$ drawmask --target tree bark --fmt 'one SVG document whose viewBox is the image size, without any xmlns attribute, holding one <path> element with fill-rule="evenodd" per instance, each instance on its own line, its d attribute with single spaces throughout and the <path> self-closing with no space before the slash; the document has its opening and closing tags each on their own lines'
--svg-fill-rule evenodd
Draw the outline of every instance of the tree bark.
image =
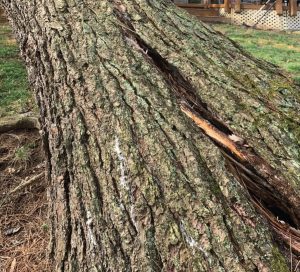
<svg viewBox="0 0 300 272">
<path fill-rule="evenodd" d="M 50 212 L 52 226 L 50 255 L 55 262 L 55 271 L 289 271 L 279 241 L 285 242 L 285 248 L 291 248 L 295 255 L 299 254 L 300 190 L 299 117 L 300 103 L 300 88 L 276 67 L 247 54 L 233 42 L 165 0 L 117 0 L 103 1 L 45 0 L 41 1 L 1 0 L 16 33 L 40 111 L 42 131 L 48 166 Z"/>
</svg>

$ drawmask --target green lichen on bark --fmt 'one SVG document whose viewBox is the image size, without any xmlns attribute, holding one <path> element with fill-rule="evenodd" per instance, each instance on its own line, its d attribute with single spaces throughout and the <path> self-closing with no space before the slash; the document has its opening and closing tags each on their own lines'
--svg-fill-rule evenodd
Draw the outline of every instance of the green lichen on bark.
<svg viewBox="0 0 300 272">
<path fill-rule="evenodd" d="M 52 232 L 51 247 L 56 271 L 192 271 L 269 271 L 282 264 L 279 251 L 274 255 L 275 244 L 265 221 L 253 208 L 248 194 L 228 168 L 228 160 L 222 148 L 204 134 L 181 110 L 177 90 L 187 84 L 195 90 L 195 99 L 207 104 L 209 110 L 236 134 L 241 136 L 290 183 L 283 186 L 295 188 L 295 203 L 297 199 L 299 154 L 292 149 L 298 146 L 296 119 L 292 116 L 298 109 L 299 96 L 297 87 L 274 66 L 248 56 L 232 42 L 222 37 L 209 27 L 197 21 L 167 1 L 124 0 L 120 1 L 97 1 L 45 0 L 42 5 L 32 1 L 2 1 L 14 24 L 40 109 L 43 134 L 48 155 Z M 287 112 L 281 108 L 282 101 L 289 96 L 292 105 Z"/>
<path fill-rule="evenodd" d="M 290 272 L 290 268 L 287 266 L 285 258 L 282 255 L 279 251 L 278 248 L 275 247 L 273 248 L 272 271 L 277 272 Z"/>
</svg>

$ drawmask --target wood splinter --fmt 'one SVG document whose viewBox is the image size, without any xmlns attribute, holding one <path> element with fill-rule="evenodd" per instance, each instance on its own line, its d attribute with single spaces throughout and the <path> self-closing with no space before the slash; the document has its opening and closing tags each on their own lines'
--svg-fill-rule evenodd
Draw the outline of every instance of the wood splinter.
<svg viewBox="0 0 300 272">
<path fill-rule="evenodd" d="M 238 149 L 236 145 L 234 140 L 232 140 L 233 136 L 231 135 L 229 136 L 222 132 L 217 129 L 206 120 L 202 118 L 191 109 L 186 102 L 182 102 L 180 105 L 182 111 L 190 118 L 194 121 L 196 125 L 204 131 L 204 133 L 217 142 L 221 144 L 227 149 L 230 151 L 240 159 L 243 161 L 247 160 L 246 159 L 245 155 L 240 151 Z"/>
<path fill-rule="evenodd" d="M 220 144 L 244 162 L 247 161 L 247 156 L 240 151 L 239 152 L 238 148 L 235 143 L 244 143 L 243 139 L 235 135 L 227 135 L 219 130 L 208 121 L 206 119 L 202 118 L 192 109 L 186 101 L 182 101 L 180 105 L 181 109 L 187 116 L 193 120 L 196 125 L 204 131 L 204 133 L 212 139 Z M 286 225 L 284 221 L 277 220 L 271 212 L 261 205 L 257 199 L 251 195 L 250 197 L 252 202 L 256 208 L 263 215 L 268 219 L 268 221 L 275 231 L 287 245 L 289 245 L 294 253 L 300 254 L 300 235 L 298 230 Z M 246 188 L 248 187 L 243 183 Z"/>
</svg>

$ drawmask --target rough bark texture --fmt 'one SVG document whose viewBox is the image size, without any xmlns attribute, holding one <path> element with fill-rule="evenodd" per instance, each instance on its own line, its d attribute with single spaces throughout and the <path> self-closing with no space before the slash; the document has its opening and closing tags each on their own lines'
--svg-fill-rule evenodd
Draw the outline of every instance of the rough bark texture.
<svg viewBox="0 0 300 272">
<path fill-rule="evenodd" d="M 52 230 L 51 255 L 55 261 L 56 271 L 289 271 L 271 233 L 272 227 L 267 223 L 277 216 L 288 223 L 296 236 L 300 220 L 300 205 L 299 136 L 300 106 L 299 89 L 273 65 L 252 58 L 231 41 L 176 7 L 170 1 L 156 0 L 44 0 L 40 1 L 0 0 L 15 28 L 41 113 L 42 132 L 48 157 Z M 290 239 L 280 235 L 280 230 L 275 236 L 279 239 Z M 297 243 L 293 241 L 293 249 L 297 254 Z M 263 217 L 255 209 L 262 211 Z"/>
</svg>

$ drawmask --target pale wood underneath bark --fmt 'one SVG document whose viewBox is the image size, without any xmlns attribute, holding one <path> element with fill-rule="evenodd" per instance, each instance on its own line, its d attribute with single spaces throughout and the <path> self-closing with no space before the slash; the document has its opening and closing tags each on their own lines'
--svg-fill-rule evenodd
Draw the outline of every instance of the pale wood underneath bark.
<svg viewBox="0 0 300 272">
<path fill-rule="evenodd" d="M 248 192 L 240 185 L 238 179 L 247 180 L 251 193 L 281 207 L 294 226 L 298 225 L 299 211 L 294 209 L 299 203 L 299 89 L 273 65 L 255 59 L 245 53 L 235 44 L 177 8 L 168 1 L 149 1 L 139 0 L 74 2 L 70 0 L 36 1 L 1 0 L 14 25 L 41 113 L 41 121 L 51 183 L 49 198 L 51 205 L 50 217 L 52 224 L 51 257 L 55 260 L 57 271 L 275 271 L 288 269 L 265 219 L 255 211 Z M 224 144 L 207 137 L 181 109 L 183 101 L 228 139 L 242 139 L 235 143 L 242 152 L 248 152 L 247 163 L 241 161 Z"/>
</svg>

